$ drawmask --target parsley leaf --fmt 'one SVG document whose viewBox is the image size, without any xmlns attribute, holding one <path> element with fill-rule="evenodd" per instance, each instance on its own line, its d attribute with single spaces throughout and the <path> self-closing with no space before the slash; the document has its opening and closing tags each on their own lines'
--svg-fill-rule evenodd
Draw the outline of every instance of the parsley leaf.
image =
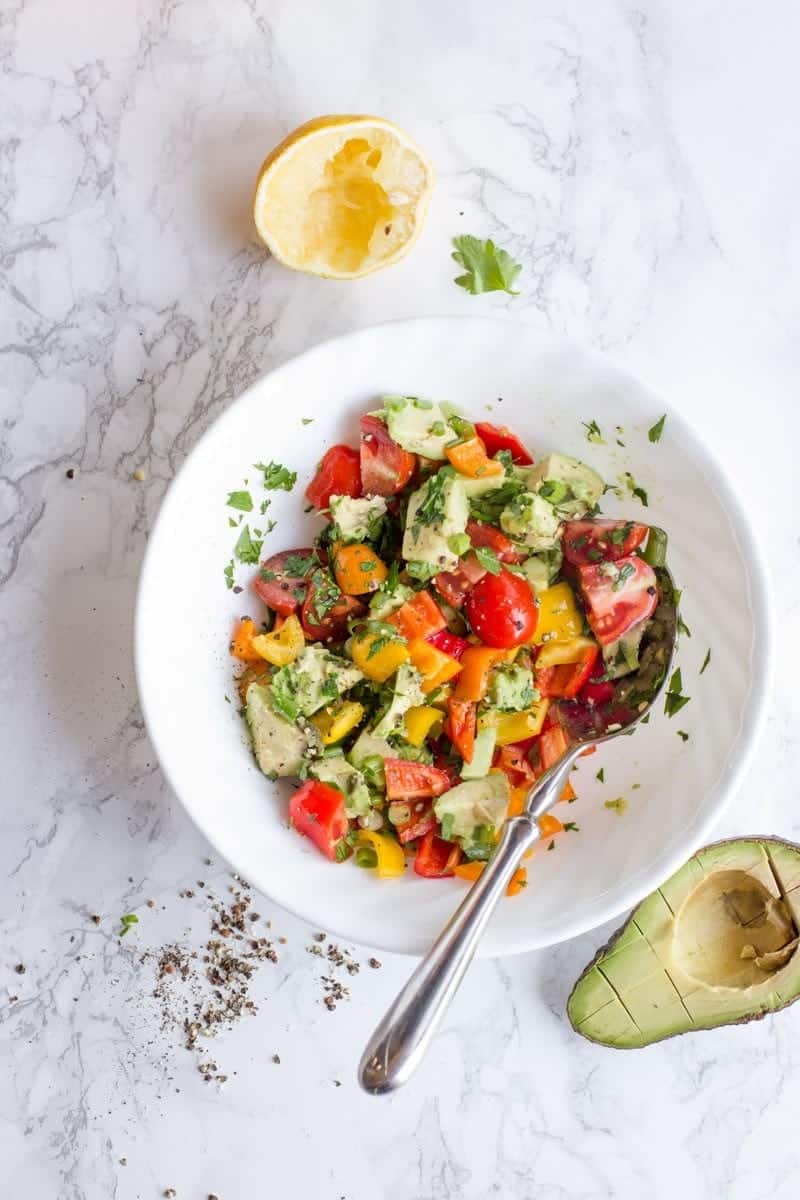
<svg viewBox="0 0 800 1200">
<path fill-rule="evenodd" d="M 232 559 L 225 568 L 223 573 L 225 578 L 227 588 L 232 589 L 234 585 L 233 570 L 234 572 L 234 560 Z"/>
<path fill-rule="evenodd" d="M 313 418 L 301 418 L 301 424 L 305 426 L 310 424 L 313 423 Z"/>
<path fill-rule="evenodd" d="M 601 783 L 605 781 L 604 768 L 600 768 L 596 774 L 596 779 Z"/>
<path fill-rule="evenodd" d="M 630 472 L 624 472 L 623 477 L 626 487 L 629 493 L 640 500 L 644 507 L 648 507 L 648 496 L 646 491 L 638 485 Z"/>
<path fill-rule="evenodd" d="M 711 659 L 711 649 L 709 648 L 706 653 L 703 663 L 698 674 L 702 675 L 710 663 Z"/>
<path fill-rule="evenodd" d="M 455 250 L 452 254 L 453 259 L 466 273 L 457 277 L 453 281 L 472 295 L 494 291 L 504 291 L 511 295 L 520 294 L 513 290 L 513 285 L 522 269 L 522 265 L 514 261 L 505 249 L 496 247 L 492 240 L 483 241 L 471 235 L 462 235 L 452 239 Z"/>
<path fill-rule="evenodd" d="M 519 493 L 525 490 L 525 485 L 521 479 L 509 478 L 496 489 L 477 497 L 471 497 L 470 502 L 470 513 L 474 518 L 492 524 L 497 524 L 500 514 Z"/>
<path fill-rule="evenodd" d="M 564 825 L 564 831 L 570 831 L 579 832 L 579 826 L 574 822 L 565 822 Z"/>
<path fill-rule="evenodd" d="M 659 420 L 648 430 L 648 438 L 651 443 L 657 443 L 661 438 L 664 428 L 666 418 L 666 414 L 663 414 Z"/>
<path fill-rule="evenodd" d="M 289 471 L 286 467 L 278 463 L 272 462 L 266 465 L 262 463 L 255 464 L 255 469 L 263 471 L 263 485 L 266 490 L 280 490 L 291 491 L 297 481 L 297 473 Z"/>
<path fill-rule="evenodd" d="M 226 502 L 227 506 L 246 512 L 252 511 L 253 503 L 250 491 L 242 490 L 229 493 L 228 498 Z"/>
<path fill-rule="evenodd" d="M 500 573 L 502 569 L 502 565 L 498 559 L 496 552 L 489 547 L 482 547 L 475 547 L 475 554 L 478 561 L 483 568 L 492 575 L 496 575 Z"/>
<path fill-rule="evenodd" d="M 247 564 L 258 564 L 263 541 L 252 537 L 248 526 L 246 523 L 242 528 L 241 532 L 234 548 L 234 556 L 240 561 Z"/>
<path fill-rule="evenodd" d="M 665 698 L 665 705 L 664 712 L 670 718 L 677 714 L 685 705 L 689 703 L 690 697 L 681 695 L 682 689 L 682 683 L 681 668 L 676 668 L 670 680 Z"/>
<path fill-rule="evenodd" d="M 586 431 L 586 437 L 588 441 L 595 444 L 604 445 L 606 444 L 605 440 L 602 435 L 602 431 L 594 418 L 590 423 L 583 422 L 582 424 Z"/>
<path fill-rule="evenodd" d="M 126 935 L 132 926 L 139 923 L 139 917 L 135 914 L 127 914 L 120 917 L 121 927 L 119 934 L 120 939 Z"/>
<path fill-rule="evenodd" d="M 678 730 L 677 733 L 684 743 L 689 740 L 689 733 L 682 730 Z"/>
</svg>

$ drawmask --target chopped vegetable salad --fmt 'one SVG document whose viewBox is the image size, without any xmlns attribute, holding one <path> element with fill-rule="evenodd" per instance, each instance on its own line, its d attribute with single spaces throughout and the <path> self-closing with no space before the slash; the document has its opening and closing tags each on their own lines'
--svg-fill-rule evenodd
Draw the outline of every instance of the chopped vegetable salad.
<svg viewBox="0 0 800 1200">
<path fill-rule="evenodd" d="M 637 522 L 598 517 L 604 482 L 592 468 L 569 455 L 549 454 L 537 461 L 514 431 L 487 422 L 472 423 L 448 405 L 406 396 L 386 396 L 378 409 L 361 417 L 359 446 L 336 445 L 326 451 L 305 494 L 324 522 L 312 546 L 284 550 L 261 562 L 252 587 L 266 608 L 263 623 L 243 618 L 234 630 L 231 652 L 244 667 L 237 683 L 257 762 L 267 776 L 299 779 L 289 807 L 290 823 L 334 863 L 350 860 L 382 877 L 400 876 L 411 861 L 418 876 L 476 878 L 491 855 L 505 819 L 521 812 L 530 785 L 565 753 L 569 739 L 558 710 L 566 700 L 613 719 L 614 681 L 636 670 L 642 636 L 659 600 L 656 568 L 665 564 L 666 534 Z M 547 816 L 541 832 L 547 839 L 565 828 L 557 817 Z M 525 867 L 510 884 L 512 894 L 525 884 Z M 563 799 L 575 798 L 568 784 Z"/>
</svg>

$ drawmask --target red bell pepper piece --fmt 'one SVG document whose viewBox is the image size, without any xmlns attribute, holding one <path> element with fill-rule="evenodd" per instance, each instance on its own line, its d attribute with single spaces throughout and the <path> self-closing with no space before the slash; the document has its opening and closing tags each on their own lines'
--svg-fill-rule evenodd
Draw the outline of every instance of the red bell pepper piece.
<svg viewBox="0 0 800 1200">
<path fill-rule="evenodd" d="M 414 863 L 414 869 L 416 873 L 424 877 L 437 878 L 452 876 L 461 856 L 461 851 L 459 846 L 443 840 L 432 831 L 423 836 L 419 843 Z"/>
<path fill-rule="evenodd" d="M 543 697 L 574 699 L 589 680 L 598 658 L 600 648 L 595 645 L 586 649 L 579 662 L 540 668 L 535 671 L 535 685 Z"/>
<path fill-rule="evenodd" d="M 506 450 L 511 452 L 513 462 L 517 465 L 531 465 L 534 460 L 518 436 L 505 426 L 499 426 L 486 422 L 477 422 L 476 430 L 486 446 L 487 454 L 492 458 L 499 450 Z"/>
<path fill-rule="evenodd" d="M 348 831 L 349 825 L 345 810 L 345 797 L 339 789 L 318 781 L 309 780 L 294 793 L 289 802 L 289 817 L 291 825 L 299 832 L 310 838 L 324 855 L 333 861 L 337 861 L 337 847 Z"/>
<path fill-rule="evenodd" d="M 433 809 L 432 802 L 420 802 L 413 806 L 416 811 L 412 812 L 410 820 L 402 825 L 395 826 L 395 832 L 401 844 L 416 840 L 435 830 L 437 825 L 437 820 Z"/>
<path fill-rule="evenodd" d="M 441 630 L 425 639 L 444 653 L 459 661 L 470 644 L 467 640 L 451 633 L 447 630 Z"/>
<path fill-rule="evenodd" d="M 451 786 L 449 777 L 446 773 L 431 765 L 397 758 L 385 758 L 383 762 L 386 785 L 386 795 L 389 800 L 404 799 L 412 799 L 439 796 Z"/>
<path fill-rule="evenodd" d="M 452 696 L 447 699 L 448 718 L 446 731 L 454 747 L 466 762 L 471 762 L 473 757 L 477 718 L 477 706 L 475 702 L 462 700 Z"/>
</svg>

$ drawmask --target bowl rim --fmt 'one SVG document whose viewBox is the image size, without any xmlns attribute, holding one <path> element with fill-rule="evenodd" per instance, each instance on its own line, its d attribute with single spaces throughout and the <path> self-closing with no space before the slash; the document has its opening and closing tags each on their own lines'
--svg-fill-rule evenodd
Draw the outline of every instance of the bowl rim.
<svg viewBox="0 0 800 1200">
<path fill-rule="evenodd" d="M 614 900 L 599 905 L 591 917 L 569 920 L 558 938 L 518 938 L 511 944 L 495 950 L 478 950 L 478 957 L 504 957 L 561 944 L 631 911 L 641 900 L 678 870 L 703 844 L 724 813 L 750 765 L 765 724 L 774 676 L 774 603 L 771 583 L 762 549 L 750 523 L 750 519 L 724 469 L 691 424 L 663 396 L 612 355 L 596 349 L 575 338 L 543 330 L 515 318 L 493 315 L 443 315 L 397 318 L 349 330 L 319 341 L 263 372 L 220 413 L 198 439 L 170 481 L 148 534 L 137 585 L 133 629 L 133 662 L 138 697 L 147 732 L 166 782 L 195 827 L 236 871 L 241 870 L 233 858 L 218 849 L 214 833 L 182 797 L 167 766 L 161 735 L 152 719 L 143 681 L 145 651 L 144 600 L 155 560 L 159 531 L 180 490 L 179 484 L 207 439 L 218 434 L 240 403 L 269 378 L 279 380 L 280 376 L 348 341 L 391 329 L 425 325 L 473 324 L 515 327 L 525 336 L 544 344 L 579 349 L 582 355 L 602 361 L 656 399 L 674 428 L 691 446 L 730 519 L 747 566 L 754 636 L 760 651 L 751 661 L 751 682 L 744 709 L 742 736 L 729 758 L 727 773 L 707 793 L 712 799 L 703 818 L 693 826 L 683 847 L 665 856 L 658 875 L 644 888 L 631 886 Z M 426 952 L 391 939 L 366 943 L 326 919 L 326 929 L 345 941 L 415 958 Z M 311 925 L 319 924 L 317 913 L 300 898 L 290 905 L 258 887 L 269 900 Z"/>
</svg>

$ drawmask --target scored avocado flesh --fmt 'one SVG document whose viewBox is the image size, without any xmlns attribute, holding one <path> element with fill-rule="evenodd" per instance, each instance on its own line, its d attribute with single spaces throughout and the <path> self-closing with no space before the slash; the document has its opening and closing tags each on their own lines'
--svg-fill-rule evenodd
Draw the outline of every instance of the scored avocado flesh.
<svg viewBox="0 0 800 1200">
<path fill-rule="evenodd" d="M 776 839 L 760 838 L 720 842 L 697 852 L 685 865 L 635 909 L 626 923 L 581 975 L 566 1005 L 574 1029 L 591 1040 L 621 1048 L 640 1047 L 673 1035 L 753 1019 L 786 1006 L 800 995 L 800 955 L 797 951 L 800 919 L 800 847 Z"/>
</svg>

